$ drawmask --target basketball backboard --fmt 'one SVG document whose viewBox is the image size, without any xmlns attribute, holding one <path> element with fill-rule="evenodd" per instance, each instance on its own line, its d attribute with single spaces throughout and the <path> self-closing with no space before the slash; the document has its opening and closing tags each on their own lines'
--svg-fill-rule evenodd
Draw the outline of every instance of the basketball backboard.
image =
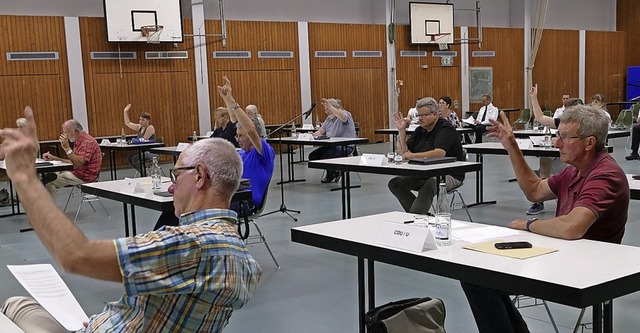
<svg viewBox="0 0 640 333">
<path fill-rule="evenodd" d="M 410 2 L 409 6 L 411 41 L 412 44 L 452 44 L 454 41 L 454 21 L 454 9 L 453 4 Z"/>
<path fill-rule="evenodd" d="M 143 36 L 141 32 L 141 26 L 158 25 L 164 26 L 159 37 L 161 42 L 176 43 L 183 41 L 182 16 L 181 11 L 180 0 L 138 0 L 134 1 L 126 0 L 103 0 L 108 42 L 148 42 L 147 37 Z"/>
</svg>

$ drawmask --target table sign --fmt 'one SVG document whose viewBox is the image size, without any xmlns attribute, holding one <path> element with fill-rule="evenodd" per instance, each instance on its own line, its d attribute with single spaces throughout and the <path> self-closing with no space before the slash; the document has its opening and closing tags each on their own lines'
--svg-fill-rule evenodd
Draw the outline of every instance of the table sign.
<svg viewBox="0 0 640 333">
<path fill-rule="evenodd" d="M 214 131 L 209 131 L 203 136 L 211 137 L 213 135 Z"/>
<path fill-rule="evenodd" d="M 188 143 L 181 142 L 177 144 L 176 151 L 183 151 L 191 145 Z"/>
<path fill-rule="evenodd" d="M 130 178 L 125 178 L 122 185 L 121 190 L 121 192 L 128 193 L 132 194 L 138 192 L 138 193 L 145 192 L 144 188 L 139 183 L 136 179 Z"/>
<path fill-rule="evenodd" d="M 520 149 L 531 149 L 533 144 L 532 140 L 528 138 L 526 139 L 516 139 L 517 144 Z"/>
<path fill-rule="evenodd" d="M 107 138 L 101 140 L 101 142 L 102 145 L 109 145 L 112 143 L 108 140 L 110 139 L 105 139 Z"/>
<path fill-rule="evenodd" d="M 417 252 L 424 252 L 428 250 L 433 250 L 438 248 L 434 237 L 430 229 L 431 228 L 425 228 L 399 222 L 383 221 L 378 229 L 374 242 L 381 245 Z"/>
<path fill-rule="evenodd" d="M 313 134 L 309 133 L 299 133 L 298 135 L 298 139 L 301 140 L 313 140 Z"/>
<path fill-rule="evenodd" d="M 307 130 L 313 130 L 314 128 L 312 124 L 303 124 L 302 129 Z"/>
<path fill-rule="evenodd" d="M 362 165 L 366 165 L 381 166 L 385 158 L 385 156 L 384 155 L 374 154 L 370 154 L 364 153 L 363 155 L 362 153 L 360 164 Z"/>
</svg>

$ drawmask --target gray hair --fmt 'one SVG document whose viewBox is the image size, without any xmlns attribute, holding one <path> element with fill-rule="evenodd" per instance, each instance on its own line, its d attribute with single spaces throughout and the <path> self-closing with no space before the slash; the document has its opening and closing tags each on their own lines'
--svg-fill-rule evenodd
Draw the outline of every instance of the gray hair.
<svg viewBox="0 0 640 333">
<path fill-rule="evenodd" d="M 592 136 L 596 137 L 596 143 L 595 148 L 598 153 L 604 149 L 607 137 L 609 126 L 609 118 L 601 110 L 589 105 L 576 105 L 565 110 L 561 118 L 561 123 L 578 124 L 578 131 L 577 135 L 581 138 Z"/>
<path fill-rule="evenodd" d="M 249 117 L 253 124 L 257 132 L 261 126 L 260 122 L 257 116 L 253 117 Z M 236 128 L 244 128 L 239 121 L 236 124 Z M 244 129 L 248 131 L 249 129 L 250 128 L 245 128 Z"/>
<path fill-rule="evenodd" d="M 333 98 L 329 98 L 328 100 L 327 98 L 327 102 L 334 107 L 338 109 L 342 109 L 341 100 Z"/>
<path fill-rule="evenodd" d="M 64 121 L 66 122 L 62 125 L 68 127 L 69 129 L 74 130 L 83 131 L 83 126 L 78 121 L 74 119 L 69 119 L 71 120 Z"/>
<path fill-rule="evenodd" d="M 430 97 L 425 97 L 417 101 L 415 108 L 419 109 L 423 107 L 427 107 L 428 108 L 428 112 L 432 114 L 437 114 L 439 113 L 439 109 L 438 104 L 434 98 Z"/>
<path fill-rule="evenodd" d="M 212 139 L 199 140 L 185 150 L 181 154 L 185 166 L 193 166 L 199 163 L 204 164 L 211 181 L 213 192 L 226 198 L 230 199 L 237 190 L 239 186 L 243 171 L 243 166 L 242 161 L 234 146 L 230 142 L 225 139 L 219 138 L 210 138 Z"/>
<path fill-rule="evenodd" d="M 253 117 L 258 115 L 258 110 L 256 105 L 250 104 L 251 105 L 247 105 L 245 109 L 246 109 L 247 113 L 250 117 Z"/>
</svg>

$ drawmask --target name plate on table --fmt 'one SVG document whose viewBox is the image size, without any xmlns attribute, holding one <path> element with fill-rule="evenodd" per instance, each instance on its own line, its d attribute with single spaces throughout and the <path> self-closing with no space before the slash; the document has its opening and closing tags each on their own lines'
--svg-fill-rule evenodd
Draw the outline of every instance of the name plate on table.
<svg viewBox="0 0 640 333">
<path fill-rule="evenodd" d="M 105 138 L 106 139 L 102 139 L 100 144 L 103 145 L 109 145 L 111 144 L 110 140 Z"/>
<path fill-rule="evenodd" d="M 315 127 L 311 124 L 303 124 L 302 129 L 307 130 L 313 130 L 314 128 Z"/>
<path fill-rule="evenodd" d="M 214 131 L 210 131 L 206 132 L 205 136 L 210 137 L 213 135 Z"/>
<path fill-rule="evenodd" d="M 533 144 L 532 140 L 528 138 L 526 139 L 516 139 L 519 149 L 528 149 L 532 148 Z"/>
<path fill-rule="evenodd" d="M 181 151 L 179 152 L 183 151 L 191 145 L 188 143 L 181 142 L 177 144 L 176 151 Z"/>
<path fill-rule="evenodd" d="M 298 134 L 298 139 L 301 140 L 309 141 L 314 140 L 313 135 L 310 133 L 302 133 Z"/>
<path fill-rule="evenodd" d="M 366 153 L 361 156 L 360 164 L 362 165 L 366 165 L 381 166 L 383 162 L 386 157 L 384 155 L 372 154 L 368 154 Z"/>
<path fill-rule="evenodd" d="M 145 190 L 142 186 L 138 181 L 138 180 L 131 178 L 125 178 L 122 183 L 121 192 L 133 194 L 136 193 L 143 193 L 146 191 Z"/>
<path fill-rule="evenodd" d="M 433 250 L 438 248 L 434 237 L 429 228 L 421 227 L 397 222 L 383 221 L 378 229 L 378 231 L 374 240 L 374 243 L 391 247 L 417 252 L 424 252 L 428 250 Z"/>
</svg>

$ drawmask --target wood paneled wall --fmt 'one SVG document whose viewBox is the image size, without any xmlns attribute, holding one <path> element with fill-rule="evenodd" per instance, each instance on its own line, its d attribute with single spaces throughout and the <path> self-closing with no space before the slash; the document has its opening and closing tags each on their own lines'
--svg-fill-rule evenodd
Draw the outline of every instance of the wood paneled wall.
<svg viewBox="0 0 640 333">
<path fill-rule="evenodd" d="M 255 104 L 267 124 L 279 124 L 290 120 L 309 107 L 301 105 L 298 34 L 297 23 L 293 22 L 251 22 L 227 21 L 227 47 L 223 49 L 221 37 L 207 37 L 208 67 L 211 106 L 212 110 L 219 106 L 224 107 L 224 103 L 217 93 L 216 86 L 225 84 L 222 77 L 226 76 L 231 80 L 235 99 L 243 107 L 249 104 Z M 211 57 L 214 51 L 251 51 L 251 58 L 241 59 L 224 59 Z M 258 51 L 293 51 L 293 58 L 258 58 Z M 220 21 L 206 20 L 206 30 L 208 34 L 221 34 Z M 211 116 L 212 125 L 213 129 L 213 116 Z"/>
<path fill-rule="evenodd" d="M 360 130 L 359 136 L 368 138 L 372 141 L 384 140 L 384 136 L 372 134 L 375 129 L 388 127 L 388 110 L 386 60 L 386 38 L 385 25 L 309 23 L 309 44 L 312 97 L 318 104 L 318 110 L 313 114 L 314 119 L 324 120 L 325 116 L 320 102 L 322 98 L 336 98 L 341 100 L 344 108 L 350 111 L 355 121 L 359 122 Z M 347 51 L 347 58 L 315 58 L 315 51 Z M 352 51 L 382 51 L 382 57 L 376 58 L 352 58 Z"/>
<path fill-rule="evenodd" d="M 3 94 L 0 100 L 0 127 L 16 127 L 15 120 L 23 115 L 22 111 L 27 104 L 33 107 L 36 119 L 39 139 L 43 140 L 56 139 L 61 132 L 61 126 L 64 120 L 71 118 L 71 108 L 65 35 L 64 30 L 64 21 L 61 17 L 5 16 L 0 16 L 0 29 L 3 33 L 0 39 L 0 90 Z M 58 52 L 59 60 L 52 60 L 7 61 L 6 52 Z"/>
<path fill-rule="evenodd" d="M 579 31 L 545 29 L 543 33 L 541 42 L 536 59 L 533 74 L 533 83 L 538 85 L 539 90 L 538 95 L 538 99 L 543 110 L 545 105 L 552 110 L 562 106 L 562 94 L 567 93 L 572 97 L 578 97 L 579 89 Z"/>
<path fill-rule="evenodd" d="M 626 35 L 624 32 L 612 32 L 586 31 L 586 55 L 585 66 L 586 70 L 585 81 L 585 102 L 590 102 L 590 97 L 595 93 L 602 93 L 606 96 L 606 101 L 611 102 L 624 101 L 626 93 L 625 85 L 626 69 L 625 51 L 621 50 L 621 45 L 625 45 Z M 616 106 L 609 106 L 608 110 L 614 120 L 616 118 L 620 109 Z"/>
<path fill-rule="evenodd" d="M 195 92 L 195 82 L 193 44 L 192 39 L 186 37 L 184 43 L 154 45 L 143 43 L 107 43 L 104 18 L 80 18 L 81 37 L 89 127 L 93 136 L 118 135 L 123 127 L 128 134 L 134 132 L 123 125 L 123 108 L 130 102 L 132 107 L 129 113 L 131 121 L 136 122 L 141 112 L 149 112 L 158 137 L 163 137 L 166 145 L 175 145 L 198 128 L 197 103 Z M 95 51 L 126 52 L 137 52 L 137 60 L 91 60 L 90 53 Z M 183 51 L 188 50 L 188 59 L 152 60 L 145 59 L 144 51 Z M 185 33 L 191 33 L 191 22 L 185 19 L 184 26 Z"/>
<path fill-rule="evenodd" d="M 435 45 L 416 45 L 410 44 L 410 27 L 406 25 L 397 26 L 396 51 L 397 80 L 403 80 L 403 85 L 398 99 L 399 110 L 405 116 L 408 109 L 414 107 L 418 98 L 430 96 L 437 100 L 443 96 L 449 96 L 452 101 L 462 101 L 461 90 L 460 45 L 451 45 L 449 50 L 458 52 L 458 56 L 453 58 L 453 67 L 441 67 L 441 58 L 432 56 L 432 51 L 438 51 L 439 47 Z M 400 57 L 401 51 L 427 51 L 428 57 Z M 465 116 L 460 107 L 456 109 L 454 103 L 451 107 L 459 116 Z M 454 38 L 458 38 L 459 29 L 455 29 Z"/>
<path fill-rule="evenodd" d="M 469 51 L 470 55 L 469 64 L 470 67 L 493 67 L 493 88 L 492 101 L 495 106 L 499 108 L 524 108 L 524 99 L 523 95 L 524 87 L 524 54 L 523 43 L 524 33 L 523 29 L 515 28 L 490 28 L 484 27 L 482 31 L 483 37 L 482 48 L 478 47 L 477 43 L 469 44 Z M 478 50 L 495 51 L 495 57 L 471 57 L 471 53 Z M 471 112 L 479 110 L 482 105 L 481 103 L 470 103 Z M 477 32 L 476 28 L 470 27 L 469 36 L 476 36 Z M 514 121 L 517 117 L 518 113 L 510 113 L 509 115 Z"/>
<path fill-rule="evenodd" d="M 626 58 L 625 68 L 631 66 L 640 66 L 640 52 L 637 51 L 640 40 L 640 29 L 637 28 L 640 21 L 640 1 L 636 0 L 617 0 L 616 11 L 616 15 L 617 31 L 626 32 L 626 40 L 624 45 L 614 45 L 615 50 L 625 50 Z"/>
</svg>

